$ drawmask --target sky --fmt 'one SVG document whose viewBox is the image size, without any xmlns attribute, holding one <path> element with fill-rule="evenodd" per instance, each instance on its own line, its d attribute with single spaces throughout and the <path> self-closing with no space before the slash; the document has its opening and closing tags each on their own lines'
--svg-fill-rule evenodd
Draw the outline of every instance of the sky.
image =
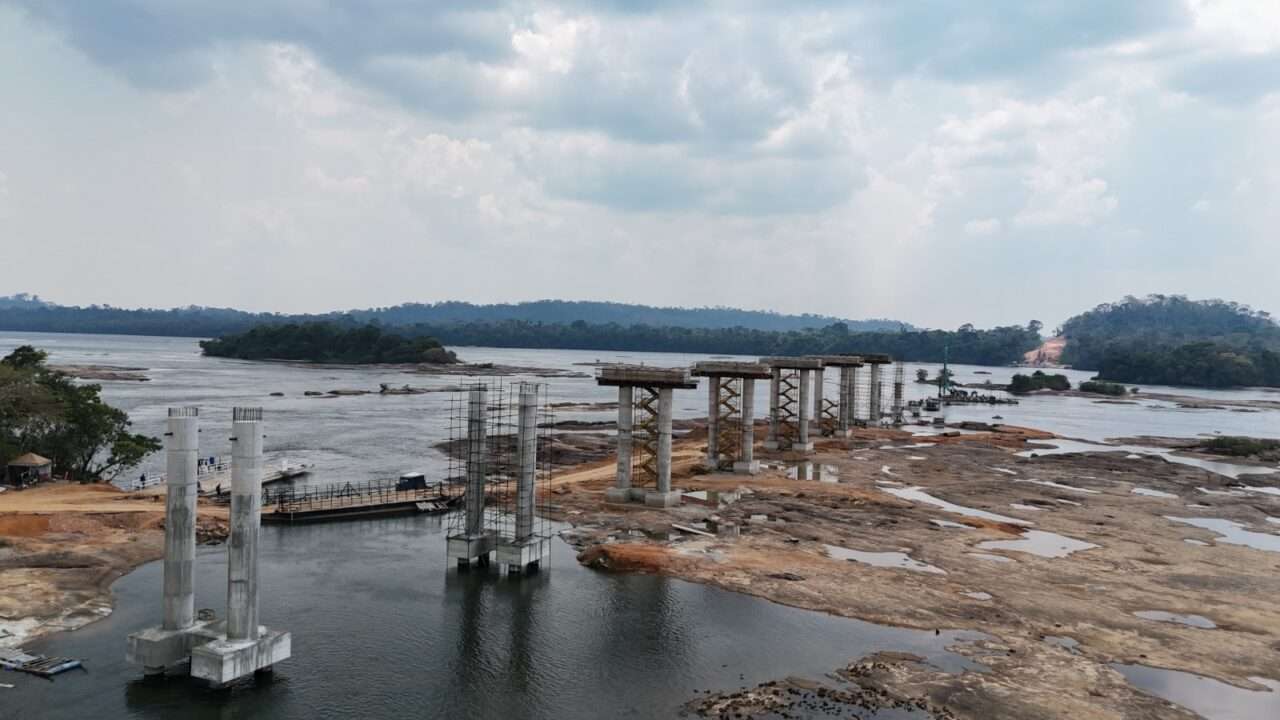
<svg viewBox="0 0 1280 720">
<path fill-rule="evenodd" d="M 1154 292 L 1230 299 L 1280 313 L 1280 3 L 1273 0 L 940 0 L 920 1 L 473 0 L 469 2 L 318 0 L 0 0 L 0 295 L 32 291 L 58 303 L 165 307 L 191 304 L 300 312 L 456 299 L 483 303 L 562 298 L 895 318 L 930 328 L 1060 321 L 1097 304 Z"/>
</svg>

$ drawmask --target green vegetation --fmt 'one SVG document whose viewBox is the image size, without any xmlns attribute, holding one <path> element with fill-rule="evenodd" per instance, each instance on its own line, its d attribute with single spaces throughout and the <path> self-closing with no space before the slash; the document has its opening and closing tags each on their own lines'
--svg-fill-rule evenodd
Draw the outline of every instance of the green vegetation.
<svg viewBox="0 0 1280 720">
<path fill-rule="evenodd" d="M 895 331 L 908 325 L 888 319 L 850 320 L 809 314 L 793 315 L 728 308 L 677 308 L 615 303 L 548 300 L 510 304 L 479 305 L 466 302 L 412 303 L 389 307 L 305 315 L 251 313 L 235 309 L 192 306 L 172 309 L 125 309 L 108 306 L 69 307 L 50 304 L 34 296 L 23 294 L 0 298 L 0 330 L 150 335 L 207 338 L 242 332 L 262 324 L 306 323 L 323 321 L 400 327 L 421 324 L 440 326 L 518 322 L 540 325 L 566 325 L 580 321 L 598 325 L 677 327 L 698 329 L 738 327 L 779 332 L 817 328 L 843 321 L 851 330 L 859 332 Z"/>
<path fill-rule="evenodd" d="M 21 346 L 0 361 L 0 460 L 8 460 L 27 452 L 34 452 L 53 460 L 53 472 L 84 480 L 110 479 L 121 472 L 137 465 L 149 454 L 162 448 L 158 439 L 131 432 L 127 414 L 102 402 L 99 384 L 77 384 L 69 377 L 45 366 L 46 354 L 30 346 Z"/>
<path fill-rule="evenodd" d="M 1268 313 L 1220 300 L 1192 301 L 1182 296 L 1153 295 L 1140 299 L 1130 297 L 1119 303 L 1103 305 L 1067 321 L 1060 331 L 1068 339 L 1062 361 L 1078 368 L 1096 370 L 1100 378 L 1116 382 L 1209 387 L 1251 386 L 1280 386 L 1280 328 Z"/>
<path fill-rule="evenodd" d="M 1253 457 L 1267 461 L 1280 460 L 1280 440 L 1268 439 L 1261 439 L 1237 436 L 1221 436 L 1208 439 L 1201 442 L 1197 449 L 1206 452 L 1221 455 L 1236 457 Z"/>
<path fill-rule="evenodd" d="M 456 363 L 458 358 L 433 338 L 424 336 L 411 337 L 387 332 L 376 325 L 346 326 L 325 322 L 310 322 L 301 324 L 265 325 L 253 328 L 246 332 L 200 342 L 205 355 L 252 360 L 273 359 L 325 363 L 359 364 L 402 363 Z"/>
<path fill-rule="evenodd" d="M 676 352 L 753 355 L 757 356 L 885 352 L 898 360 L 941 362 L 948 347 L 950 362 L 994 365 L 1009 364 L 1040 343 L 1039 335 L 1029 327 L 1011 326 L 978 331 L 967 325 L 956 331 L 902 329 L 896 332 L 856 332 L 840 322 L 822 328 L 781 332 L 753 330 L 740 327 L 715 329 L 584 323 L 548 324 L 511 321 L 499 323 L 473 323 L 438 326 L 421 325 L 400 329 L 433 336 L 451 345 L 474 346 Z"/>
<path fill-rule="evenodd" d="M 1129 393 L 1126 386 L 1121 384 L 1095 380 L 1089 380 L 1081 383 L 1078 387 L 1079 391 L 1116 396 L 1123 396 Z"/>
<path fill-rule="evenodd" d="M 1057 391 L 1069 390 L 1071 386 L 1067 376 L 1059 374 L 1048 375 L 1041 371 L 1037 370 L 1029 376 L 1022 374 L 1014 374 L 1008 387 L 1008 392 L 1016 394 L 1023 394 L 1034 391 L 1047 389 Z"/>
</svg>

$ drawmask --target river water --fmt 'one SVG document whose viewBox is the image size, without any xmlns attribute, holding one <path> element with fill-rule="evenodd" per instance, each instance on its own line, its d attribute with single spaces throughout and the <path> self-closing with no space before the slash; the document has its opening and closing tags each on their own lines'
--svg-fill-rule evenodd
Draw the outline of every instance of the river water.
<svg viewBox="0 0 1280 720">
<path fill-rule="evenodd" d="M 84 658 L 89 671 L 68 673 L 52 681 L 6 673 L 16 688 L 0 691 L 0 718 L 418 718 L 423 717 L 510 718 L 670 717 L 701 690 L 723 691 L 789 675 L 817 677 L 861 655 L 883 649 L 912 652 L 954 672 L 966 667 L 963 659 L 944 650 L 957 636 L 889 628 L 785 607 L 733 593 L 660 577 L 607 575 L 579 567 L 568 544 L 556 540 L 549 570 L 528 581 L 509 581 L 482 573 L 462 574 L 447 569 L 439 518 L 411 518 L 262 529 L 263 623 L 293 632 L 293 658 L 279 666 L 274 679 L 219 693 L 200 690 L 181 678 L 146 683 L 123 659 L 126 634 L 160 620 L 161 565 L 150 562 L 115 583 L 116 611 L 102 622 L 28 644 L 30 651 Z M 103 382 L 105 400 L 130 412 L 138 431 L 159 435 L 168 406 L 201 406 L 203 455 L 227 454 L 231 406 L 264 406 L 269 459 L 316 464 L 315 482 L 388 480 L 409 469 L 440 477 L 446 462 L 433 445 L 447 438 L 450 393 L 306 399 L 305 390 L 376 389 L 379 383 L 445 388 L 467 380 L 386 370 L 309 368 L 201 357 L 193 339 L 0 332 L 0 355 L 27 342 L 50 352 L 53 363 L 145 366 L 151 382 Z M 1139 434 L 1192 436 L 1213 432 L 1278 437 L 1276 414 L 1174 409 L 1165 404 L 1099 405 L 1083 398 L 1036 398 L 1015 406 L 951 408 L 950 419 L 990 419 L 991 415 L 1088 440 Z M 616 390 L 596 387 L 584 362 L 620 361 L 665 366 L 686 365 L 704 355 L 456 348 L 462 359 L 585 373 L 585 377 L 522 378 L 546 382 L 551 402 L 596 402 L 616 400 Z M 213 547 L 200 552 L 197 606 L 223 610 L 225 587 L 225 549 Z M 960 382 L 1006 382 L 1011 369 L 954 366 Z M 706 416 L 704 392 L 677 392 L 676 417 Z M 612 412 L 558 413 L 557 419 L 612 420 Z M 1220 397 L 1276 397 L 1264 391 L 1243 389 Z M 933 388 L 908 382 L 908 398 L 924 397 Z M 759 383 L 756 408 L 767 408 L 767 383 Z M 936 374 L 938 365 L 910 363 L 908 378 L 921 366 Z M 162 460 L 157 456 L 144 469 L 157 471 Z"/>
</svg>

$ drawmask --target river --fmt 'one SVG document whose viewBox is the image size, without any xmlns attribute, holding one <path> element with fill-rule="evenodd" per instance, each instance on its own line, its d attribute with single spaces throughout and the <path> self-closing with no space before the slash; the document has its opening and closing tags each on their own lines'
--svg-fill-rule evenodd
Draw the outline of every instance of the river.
<svg viewBox="0 0 1280 720">
<path fill-rule="evenodd" d="M 661 577 L 607 575 L 580 567 L 568 545 L 557 539 L 548 571 L 526 581 L 447 570 L 439 518 L 411 518 L 262 529 L 263 623 L 293 632 L 293 657 L 279 667 L 273 679 L 222 693 L 200 690 L 187 681 L 147 682 L 123 660 L 126 634 L 160 621 L 161 564 L 148 563 L 113 584 L 117 610 L 99 623 L 28 644 L 28 650 L 84 658 L 89 671 L 68 673 L 51 682 L 7 673 L 15 688 L 0 691 L 0 717 L 29 718 L 485 718 L 670 717 L 702 690 L 723 691 L 789 675 L 817 677 L 869 651 L 889 649 L 916 653 L 947 669 L 960 670 L 966 661 L 944 650 L 956 635 L 896 629 L 786 607 L 729 592 Z M 308 399 L 305 390 L 376 389 L 381 382 L 443 388 L 465 379 L 370 369 L 309 368 L 201 357 L 193 339 L 0 332 L 0 355 L 28 342 L 50 352 L 52 363 L 145 366 L 151 382 L 103 382 L 104 399 L 131 412 L 137 431 L 159 435 L 168 405 L 199 405 L 203 413 L 202 454 L 226 454 L 231 406 L 260 404 L 265 410 L 268 459 L 315 463 L 317 481 L 389 479 L 408 469 L 441 475 L 445 459 L 431 446 L 447 437 L 450 393 Z M 1153 401 L 1134 406 L 1100 405 L 1086 399 L 1034 397 L 1014 406 L 951 408 L 951 419 L 990 419 L 991 415 L 1087 440 L 1138 434 L 1190 436 L 1215 432 L 1280 437 L 1274 414 L 1178 409 Z M 585 364 L 600 360 L 683 366 L 704 355 L 456 348 L 463 360 L 582 372 L 587 376 L 542 378 L 552 402 L 596 402 L 616 399 L 615 390 L 596 387 Z M 197 607 L 223 609 L 225 589 L 225 549 L 214 547 L 200 550 Z M 953 366 L 960 382 L 1006 382 L 1012 369 Z M 676 417 L 704 416 L 704 392 L 677 392 Z M 908 397 L 923 397 L 933 388 L 909 382 L 918 366 L 936 374 L 938 365 L 908 363 Z M 612 412 L 561 414 L 557 419 L 610 419 Z M 1276 397 L 1263 390 L 1224 392 L 1221 397 Z M 763 382 L 755 406 L 767 409 Z M 143 469 L 160 470 L 159 456 Z M 1069 373 L 1075 383 L 1088 374 Z"/>
</svg>

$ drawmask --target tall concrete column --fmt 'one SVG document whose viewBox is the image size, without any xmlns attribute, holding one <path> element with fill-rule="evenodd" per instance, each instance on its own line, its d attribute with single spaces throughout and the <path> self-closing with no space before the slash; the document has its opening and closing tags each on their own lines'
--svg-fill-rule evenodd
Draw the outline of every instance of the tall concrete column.
<svg viewBox="0 0 1280 720">
<path fill-rule="evenodd" d="M 774 450 L 778 449 L 779 415 L 781 377 L 782 369 L 778 367 L 773 367 L 769 390 L 770 408 L 768 430 L 766 440 L 764 445 L 765 449 Z"/>
<path fill-rule="evenodd" d="M 515 539 L 520 540 L 528 538 L 533 532 L 536 487 L 535 486 L 537 463 L 537 433 L 536 424 L 537 394 L 534 386 L 521 383 L 519 397 L 519 413 L 517 433 L 518 455 L 518 470 Z"/>
<path fill-rule="evenodd" d="M 818 434 L 822 435 L 823 410 L 824 390 L 824 371 L 821 367 L 813 371 L 812 414 L 813 421 L 818 424 Z"/>
<path fill-rule="evenodd" d="M 851 399 L 852 367 L 843 365 L 840 370 L 838 413 L 838 430 L 842 436 L 846 435 L 852 424 L 850 403 Z"/>
<path fill-rule="evenodd" d="M 738 473 L 753 474 L 758 473 L 759 465 L 754 459 L 754 386 L 755 380 L 751 378 L 742 378 L 741 419 L 741 434 L 739 458 L 734 464 L 734 471 Z"/>
<path fill-rule="evenodd" d="M 812 371 L 805 369 L 798 370 L 799 378 L 799 389 L 797 422 L 798 432 L 797 442 L 799 446 L 792 449 L 803 451 L 812 450 L 812 445 L 809 438 L 809 407 L 810 375 Z"/>
<path fill-rule="evenodd" d="M 262 408 L 237 407 L 233 409 L 233 439 L 230 520 L 230 532 L 228 541 L 227 640 L 257 640 L 259 631 L 258 614 L 258 550 L 263 452 Z"/>
<path fill-rule="evenodd" d="M 855 367 L 851 368 L 850 379 L 850 393 L 849 414 L 850 426 L 855 425 L 858 419 L 858 408 L 861 401 L 859 387 L 859 369 Z"/>
<path fill-rule="evenodd" d="M 634 419 L 634 386 L 618 386 L 617 454 L 616 488 L 629 490 L 632 484 L 633 423 Z"/>
<path fill-rule="evenodd" d="M 659 400 L 658 409 L 658 455 L 656 459 L 657 473 L 657 493 L 662 494 L 671 493 L 671 462 L 673 391 L 668 386 L 658 389 Z"/>
<path fill-rule="evenodd" d="M 706 467 L 715 470 L 719 464 L 719 423 L 720 407 L 719 402 L 722 377 L 713 375 L 709 377 L 707 443 Z"/>
<path fill-rule="evenodd" d="M 163 630 L 177 630 L 191 626 L 194 622 L 194 564 L 195 560 L 197 503 L 198 409 L 193 407 L 169 408 L 166 438 L 166 470 L 167 474 L 164 573 L 164 605 Z"/>
<path fill-rule="evenodd" d="M 881 417 L 881 403 L 882 389 L 881 366 L 878 364 L 872 364 L 870 370 L 870 383 L 868 403 L 868 421 L 873 425 L 878 425 Z"/>
<path fill-rule="evenodd" d="M 465 533 L 469 536 L 477 536 L 483 532 L 486 469 L 487 463 L 486 441 L 487 421 L 487 386 L 478 385 L 469 389 L 467 436 L 465 518 Z"/>
</svg>

